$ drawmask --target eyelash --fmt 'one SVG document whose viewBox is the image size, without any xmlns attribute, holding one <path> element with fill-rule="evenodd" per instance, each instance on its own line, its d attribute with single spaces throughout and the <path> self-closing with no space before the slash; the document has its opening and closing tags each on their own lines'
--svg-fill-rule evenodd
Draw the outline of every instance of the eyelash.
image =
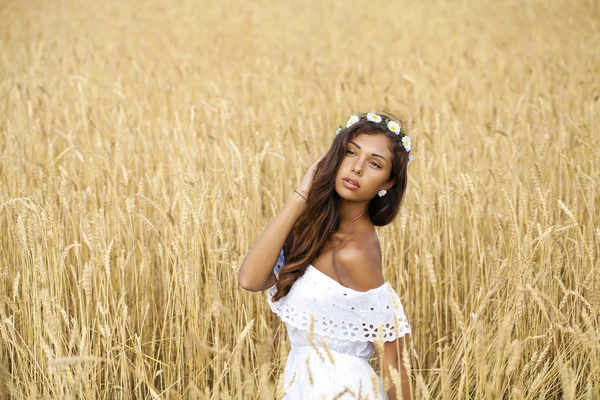
<svg viewBox="0 0 600 400">
<path fill-rule="evenodd" d="M 371 163 L 374 167 L 378 169 L 382 169 L 382 166 L 381 166 L 375 162 L 371 162 Z M 346 154 L 353 154 L 355 153 L 351 150 L 346 150 Z"/>
</svg>

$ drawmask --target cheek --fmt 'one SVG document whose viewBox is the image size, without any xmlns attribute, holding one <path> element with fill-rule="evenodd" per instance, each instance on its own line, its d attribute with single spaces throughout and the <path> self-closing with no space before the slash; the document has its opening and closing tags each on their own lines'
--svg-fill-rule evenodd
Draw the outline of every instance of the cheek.
<svg viewBox="0 0 600 400">
<path fill-rule="evenodd" d="M 337 174 L 339 174 L 348 169 L 349 159 L 350 158 L 345 156 L 340 163 L 337 172 Z"/>
<path fill-rule="evenodd" d="M 377 170 L 379 171 L 373 171 L 371 174 L 371 178 L 373 178 L 369 180 L 371 185 L 374 186 L 378 187 L 382 185 L 388 180 L 389 172 L 385 172 L 381 170 Z"/>
</svg>

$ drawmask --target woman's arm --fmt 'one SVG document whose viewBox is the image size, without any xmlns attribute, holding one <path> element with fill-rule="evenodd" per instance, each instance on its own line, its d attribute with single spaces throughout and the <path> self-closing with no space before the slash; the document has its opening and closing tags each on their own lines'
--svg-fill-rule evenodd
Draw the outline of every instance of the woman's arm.
<svg viewBox="0 0 600 400">
<path fill-rule="evenodd" d="M 408 375 L 403 363 L 402 362 L 402 348 L 403 350 L 402 338 L 395 339 L 384 343 L 383 355 L 381 358 L 377 353 L 380 369 L 383 373 L 384 379 L 389 379 L 390 385 L 389 389 L 387 393 L 389 399 L 397 399 L 397 391 L 401 391 L 403 400 L 412 400 L 410 384 Z M 399 371 L 400 383 L 401 387 L 396 387 L 389 373 L 390 366 Z"/>
<path fill-rule="evenodd" d="M 265 228 L 250 249 L 243 260 L 238 273 L 238 283 L 244 289 L 255 292 L 264 290 L 272 286 L 277 281 L 272 271 L 287 237 L 296 222 L 306 208 L 306 200 L 317 166 L 323 157 L 320 157 L 308 170 L 297 189 L 298 193 L 294 192 L 290 195 L 282 208 L 274 218 Z"/>
<path fill-rule="evenodd" d="M 275 217 L 266 227 L 249 250 L 241 264 L 238 275 L 238 283 L 242 288 L 253 292 L 265 290 L 270 287 L 275 283 L 276 279 L 272 271 L 287 236 L 305 208 L 306 201 L 297 193 L 293 192 L 288 198 L 283 207 Z"/>
</svg>

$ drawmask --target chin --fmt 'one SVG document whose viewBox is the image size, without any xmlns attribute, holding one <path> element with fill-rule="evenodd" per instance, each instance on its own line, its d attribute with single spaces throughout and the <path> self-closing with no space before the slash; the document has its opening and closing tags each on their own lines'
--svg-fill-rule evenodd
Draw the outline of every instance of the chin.
<svg viewBox="0 0 600 400">
<path fill-rule="evenodd" d="M 353 193 L 342 185 L 336 185 L 335 190 L 336 194 L 341 198 L 345 200 L 351 200 L 352 195 Z"/>
</svg>

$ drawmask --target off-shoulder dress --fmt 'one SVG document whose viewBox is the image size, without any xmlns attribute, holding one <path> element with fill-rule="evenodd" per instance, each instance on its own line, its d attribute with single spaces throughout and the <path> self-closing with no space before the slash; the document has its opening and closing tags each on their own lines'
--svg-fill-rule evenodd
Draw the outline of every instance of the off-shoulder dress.
<svg viewBox="0 0 600 400">
<path fill-rule="evenodd" d="M 273 311 L 285 322 L 291 346 L 284 370 L 283 400 L 314 399 L 388 399 L 383 382 L 367 361 L 375 352 L 373 345 L 381 325 L 383 341 L 391 341 L 411 331 L 400 298 L 388 282 L 376 288 L 363 292 L 347 288 L 310 264 L 304 274 L 295 281 L 289 293 L 278 301 L 271 301 L 276 290 L 275 285 L 267 290 L 267 301 Z M 273 271 L 278 279 L 278 270 L 285 264 L 283 250 Z M 309 333 L 312 318 L 313 322 L 312 339 Z"/>
</svg>

